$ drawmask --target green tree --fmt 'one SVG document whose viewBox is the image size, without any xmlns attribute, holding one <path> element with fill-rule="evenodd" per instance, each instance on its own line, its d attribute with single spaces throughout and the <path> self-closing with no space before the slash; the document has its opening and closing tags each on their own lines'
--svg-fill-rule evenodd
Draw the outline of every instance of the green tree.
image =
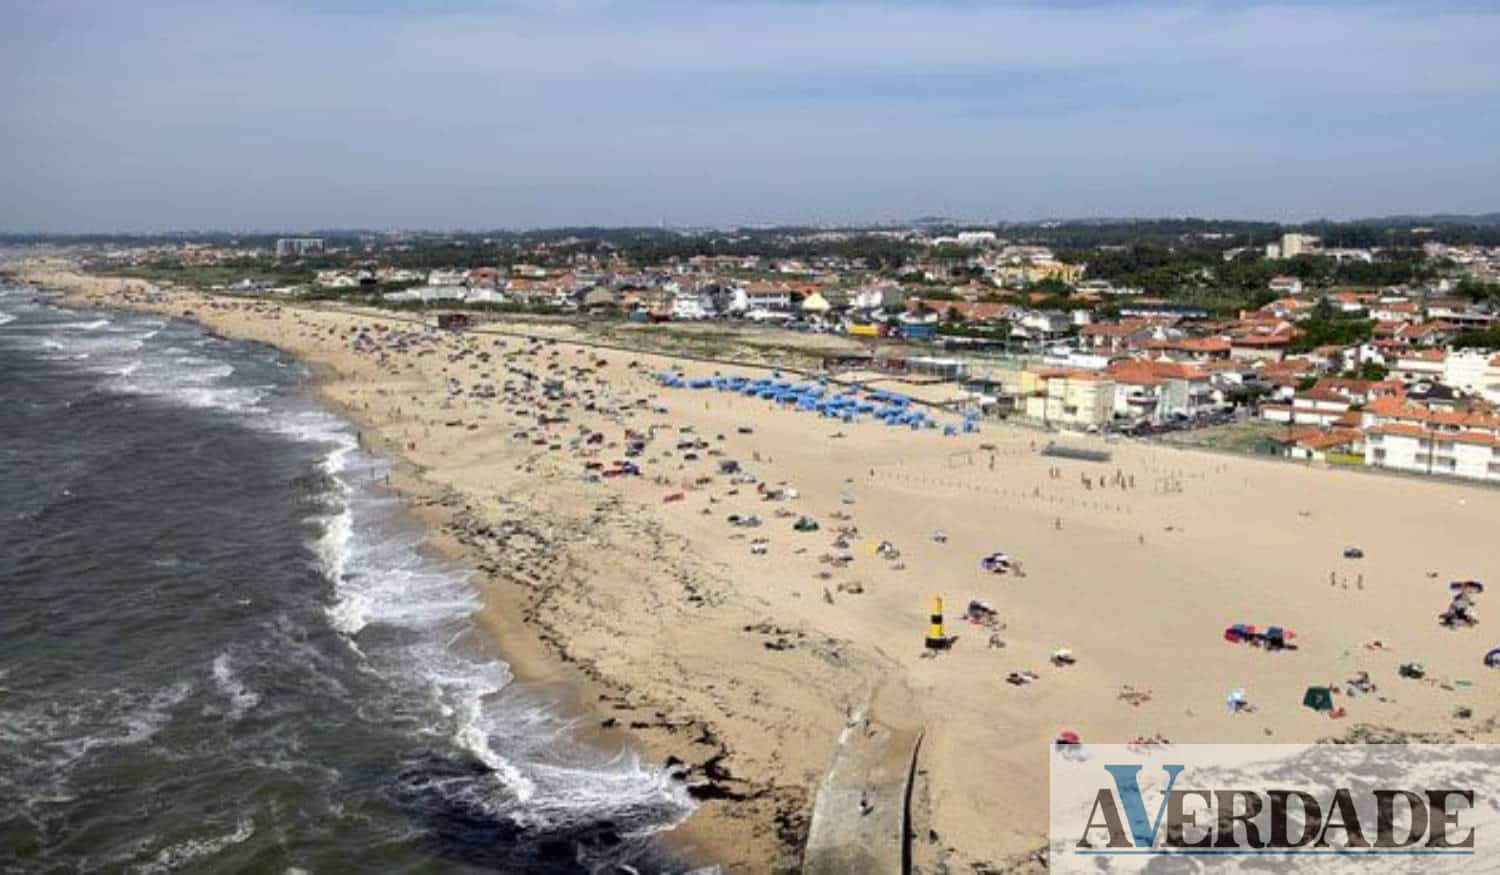
<svg viewBox="0 0 1500 875">
<path fill-rule="evenodd" d="M 1348 378 L 1369 381 L 1382 381 L 1389 375 L 1389 369 L 1380 363 L 1366 361 L 1343 375 Z"/>
</svg>

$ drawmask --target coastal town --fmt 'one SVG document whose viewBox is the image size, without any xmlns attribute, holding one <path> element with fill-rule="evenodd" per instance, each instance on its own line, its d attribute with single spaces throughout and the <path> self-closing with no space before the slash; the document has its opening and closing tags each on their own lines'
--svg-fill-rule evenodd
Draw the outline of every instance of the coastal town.
<svg viewBox="0 0 1500 875">
<path fill-rule="evenodd" d="M 0 873 L 516 873 L 520 875 L 1130 875 L 1161 872 L 1500 873 L 1500 636 L 1490 613 L 1500 558 L 1500 112 L 1500 3 L 1323 2 L 667 2 L 142 0 L 3 4 L 0 210 Z"/>
<path fill-rule="evenodd" d="M 1336 465 L 1500 482 L 1500 230 L 1414 225 L 1377 231 L 1333 225 L 1319 232 L 1185 222 L 1168 234 L 1127 222 L 1107 236 L 1092 228 L 980 229 L 952 226 L 807 231 L 614 233 L 588 232 L 453 238 L 402 235 L 120 242 L 90 248 L 86 261 L 96 269 L 256 296 L 340 300 L 406 310 L 467 312 L 479 320 L 520 313 L 628 325 L 637 339 L 686 327 L 732 329 L 767 339 L 798 335 L 819 369 L 890 378 L 951 410 L 1065 430 L 1190 441 L 1198 445 Z"/>
<path fill-rule="evenodd" d="M 1490 529 L 1500 494 L 1460 479 L 1350 475 L 1337 464 L 1286 463 L 1267 453 L 1204 452 L 1174 439 L 1249 427 L 1255 434 L 1325 426 L 1264 420 L 1276 402 L 1137 438 L 1038 416 L 989 414 L 958 395 L 985 354 L 915 341 L 701 320 L 631 322 L 616 315 L 397 304 L 379 297 L 215 290 L 134 277 L 130 265 L 79 272 L 89 254 L 49 252 L 10 265 L 24 305 L 68 308 L 55 332 L 31 338 L 42 352 L 105 375 L 129 403 L 202 405 L 258 423 L 270 410 L 232 386 L 238 369 L 173 363 L 157 383 L 150 361 L 184 362 L 182 340 L 150 349 L 165 324 L 196 326 L 198 349 L 248 340 L 312 365 L 315 398 L 351 421 L 350 445 L 393 460 L 389 487 L 429 533 L 422 544 L 474 586 L 473 627 L 502 651 L 518 688 L 477 696 L 473 708 L 562 687 L 568 703 L 546 708 L 624 772 L 556 769 L 547 750 L 513 752 L 503 728 L 476 734 L 460 708 L 450 736 L 489 804 L 553 802 L 528 788 L 567 778 L 610 783 L 620 794 L 558 797 L 569 818 L 688 817 L 668 834 L 687 856 L 746 872 L 1042 872 L 1047 864 L 1047 752 L 1116 742 L 1147 758 L 1193 743 L 1484 742 L 1495 736 L 1492 696 L 1500 653 L 1481 625 Z M 429 591 L 406 574 L 333 572 L 316 598 L 358 647 L 426 628 Z M 1435 393 L 1391 376 L 1321 377 L 1286 406 L 1336 423 L 1351 410 L 1404 412 Z M 1094 388 L 1134 370 L 1170 383 L 1205 365 L 1152 357 L 1150 342 L 1092 372 L 1077 363 L 1020 365 L 1032 405 L 1051 402 L 1049 381 Z M 1355 382 L 1391 384 L 1392 393 L 1338 407 Z M 549 832 L 504 813 L 483 815 L 545 843 Z M 1052 355 L 1018 349 L 987 354 L 1003 360 Z"/>
</svg>

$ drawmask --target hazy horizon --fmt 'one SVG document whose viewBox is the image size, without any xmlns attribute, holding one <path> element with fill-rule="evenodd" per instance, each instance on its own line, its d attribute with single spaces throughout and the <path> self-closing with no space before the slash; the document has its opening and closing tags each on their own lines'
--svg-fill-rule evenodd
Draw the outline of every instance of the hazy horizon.
<svg viewBox="0 0 1500 875">
<path fill-rule="evenodd" d="M 1500 94 L 1500 11 L 1476 2 L 1297 4 L 1079 0 L 1058 4 L 843 0 L 625 3 L 590 0 L 382 0 L 378 2 L 244 0 L 207 7 L 177 0 L 114 5 L 0 3 L 0 70 L 13 92 L 0 107 L 0 232 L 31 233 L 323 228 L 506 229 L 584 226 L 852 225 L 945 215 L 969 222 L 1181 216 L 1289 222 L 1500 210 L 1500 116 L 1488 110 Z"/>
<path fill-rule="evenodd" d="M 835 223 L 725 223 L 690 225 L 573 223 L 565 225 L 435 227 L 360 225 L 333 226 L 177 227 L 144 230 L 84 229 L 49 231 L 0 229 L 0 237 L 78 238 L 101 237 L 232 236 L 253 237 L 363 234 L 460 235 L 504 234 L 523 235 L 587 230 L 605 232 L 638 231 L 659 231 L 685 234 L 776 231 L 802 229 L 825 231 L 893 231 L 924 227 L 977 230 L 1017 228 L 1094 223 L 1102 225 L 1162 222 L 1182 222 L 1271 224 L 1290 229 L 1315 228 L 1323 224 L 1352 225 L 1407 219 L 1416 221 L 1477 219 L 1486 226 L 1500 221 L 1500 210 L 1483 213 L 1393 214 L 1342 218 L 1264 219 L 1229 216 L 1157 216 L 1057 217 L 993 220 L 932 216 L 916 216 L 886 221 Z"/>
</svg>

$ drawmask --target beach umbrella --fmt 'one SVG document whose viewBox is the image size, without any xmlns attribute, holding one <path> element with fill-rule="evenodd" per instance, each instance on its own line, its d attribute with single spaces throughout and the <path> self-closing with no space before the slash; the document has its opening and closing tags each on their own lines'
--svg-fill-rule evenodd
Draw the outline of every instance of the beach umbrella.
<svg viewBox="0 0 1500 875">
<path fill-rule="evenodd" d="M 1056 736 L 1055 743 L 1059 745 L 1076 745 L 1081 743 L 1081 736 L 1073 730 L 1063 730 Z"/>
<path fill-rule="evenodd" d="M 1484 658 L 1484 664 L 1490 668 L 1500 668 L 1500 646 L 1489 651 Z"/>
<path fill-rule="evenodd" d="M 1449 584 L 1450 591 L 1459 594 L 1466 594 L 1470 593 L 1477 594 L 1482 593 L 1484 589 L 1482 583 L 1472 580 L 1467 580 L 1463 581 L 1454 581 Z"/>
</svg>

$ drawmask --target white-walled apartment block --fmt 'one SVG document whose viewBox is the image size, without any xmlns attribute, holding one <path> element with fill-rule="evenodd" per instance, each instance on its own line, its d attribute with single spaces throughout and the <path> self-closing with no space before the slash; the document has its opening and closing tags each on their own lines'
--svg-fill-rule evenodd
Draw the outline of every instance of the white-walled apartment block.
<svg viewBox="0 0 1500 875">
<path fill-rule="evenodd" d="M 1420 474 L 1436 474 L 1500 482 L 1500 417 L 1482 413 L 1437 411 L 1404 403 L 1400 399 L 1386 398 L 1371 403 L 1365 410 L 1366 434 L 1365 452 L 1367 465 Z"/>
<path fill-rule="evenodd" d="M 1500 356 L 1488 351 L 1474 350 L 1455 350 L 1447 353 L 1443 366 L 1442 380 L 1444 384 L 1467 394 L 1480 396 L 1490 403 L 1500 403 Z"/>
</svg>

